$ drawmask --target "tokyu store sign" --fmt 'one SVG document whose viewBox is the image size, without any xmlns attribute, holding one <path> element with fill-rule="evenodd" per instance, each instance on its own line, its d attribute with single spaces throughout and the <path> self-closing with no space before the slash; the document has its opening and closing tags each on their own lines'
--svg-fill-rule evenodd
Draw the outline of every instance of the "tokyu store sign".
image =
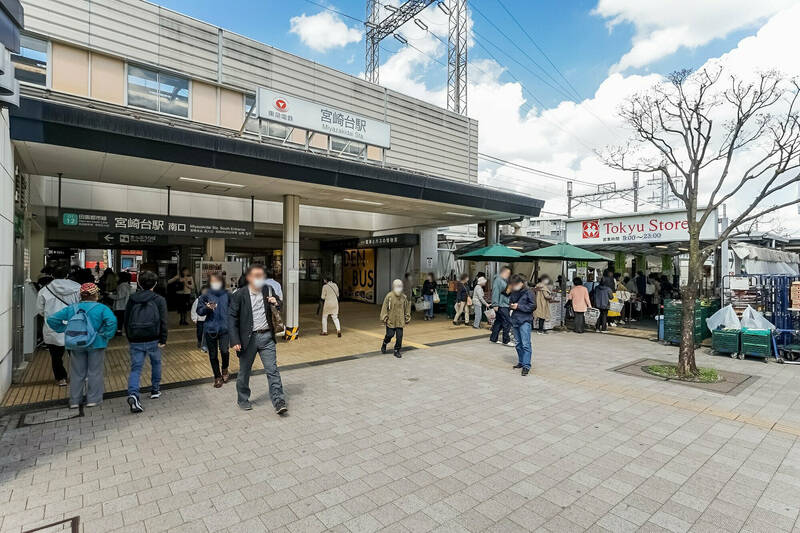
<svg viewBox="0 0 800 533">
<path fill-rule="evenodd" d="M 566 239 L 570 244 L 581 245 L 641 243 L 684 242 L 689 238 L 686 211 L 668 211 L 659 213 L 625 215 L 616 217 L 586 219 L 567 222 Z M 718 232 L 717 217 L 714 211 L 701 230 L 700 235 L 701 240 L 707 240 L 716 239 Z M 698 216 L 702 215 L 702 210 Z"/>
<path fill-rule="evenodd" d="M 286 93 L 264 88 L 258 88 L 258 114 L 260 118 L 292 126 L 385 148 L 390 148 L 390 124 L 323 104 L 299 98 Z"/>
</svg>

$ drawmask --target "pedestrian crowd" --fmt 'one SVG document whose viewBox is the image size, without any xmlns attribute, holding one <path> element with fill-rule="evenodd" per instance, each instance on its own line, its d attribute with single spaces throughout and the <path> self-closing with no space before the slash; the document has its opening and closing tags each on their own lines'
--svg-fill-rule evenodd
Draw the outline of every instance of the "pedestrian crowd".
<svg viewBox="0 0 800 533">
<path fill-rule="evenodd" d="M 134 289 L 130 272 L 115 273 L 110 267 L 101 273 L 85 268 L 47 267 L 38 280 L 37 311 L 44 317 L 43 340 L 49 351 L 54 378 L 59 386 L 69 386 L 69 408 L 94 407 L 103 401 L 105 352 L 110 340 L 120 333 L 127 339 L 130 363 L 127 390 L 127 402 L 132 413 L 144 412 L 140 391 L 141 374 L 146 360 L 151 370 L 149 397 L 152 401 L 161 398 L 162 351 L 168 340 L 168 315 L 166 298 L 156 292 L 159 279 L 156 273 L 146 270 L 139 272 Z M 167 282 L 175 289 L 179 325 L 188 325 L 190 317 L 195 323 L 198 347 L 208 353 L 214 387 L 219 388 L 229 381 L 230 349 L 234 350 L 240 361 L 236 384 L 238 406 L 246 411 L 252 409 L 250 379 L 256 355 L 260 357 L 266 374 L 270 398 L 277 413 L 283 416 L 288 410 L 276 358 L 276 341 L 283 332 L 283 324 L 280 314 L 282 293 L 278 282 L 267 275 L 267 268 L 260 264 L 252 264 L 239 282 L 239 288 L 231 294 L 225 288 L 224 273 L 213 273 L 196 296 L 196 285 L 187 267 Z M 338 318 L 338 288 L 328 277 L 321 293 L 324 304 L 323 333 L 327 334 L 326 321 L 331 317 L 341 337 L 341 330 Z M 69 353 L 69 371 L 64 366 L 64 354 Z"/>
</svg>

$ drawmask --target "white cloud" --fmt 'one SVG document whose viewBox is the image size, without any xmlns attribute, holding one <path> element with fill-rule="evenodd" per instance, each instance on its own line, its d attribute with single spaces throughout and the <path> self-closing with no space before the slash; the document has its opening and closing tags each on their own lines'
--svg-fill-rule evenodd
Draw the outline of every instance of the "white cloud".
<svg viewBox="0 0 800 533">
<path fill-rule="evenodd" d="M 290 19 L 290 32 L 297 35 L 305 45 L 318 52 L 326 52 L 332 49 L 344 47 L 351 43 L 359 42 L 362 37 L 362 31 L 354 27 L 348 27 L 338 15 L 329 11 L 322 11 L 314 15 L 301 14 Z"/>
<path fill-rule="evenodd" d="M 792 0 L 682 0 L 660 1 L 628 0 L 599 0 L 594 13 L 608 20 L 609 30 L 622 23 L 631 23 L 635 30 L 632 47 L 610 71 L 623 71 L 628 68 L 640 68 L 676 52 L 682 47 L 692 49 L 728 35 L 735 30 L 757 26 L 775 13 L 796 3 Z"/>
<path fill-rule="evenodd" d="M 594 151 L 624 141 L 631 133 L 617 116 L 618 109 L 628 95 L 646 89 L 662 79 L 659 74 L 641 75 L 610 74 L 590 98 L 579 103 L 565 101 L 549 109 L 529 108 L 526 94 L 518 83 L 502 81 L 503 67 L 491 60 L 477 60 L 469 64 L 469 114 L 479 121 L 479 150 L 517 163 L 592 183 L 616 182 L 620 187 L 629 186 L 632 175 L 611 170 L 599 160 Z M 800 32 L 795 31 L 800 21 L 800 4 L 775 15 L 752 36 L 742 40 L 734 49 L 710 62 L 723 64 L 728 71 L 746 75 L 769 68 L 778 68 L 789 76 L 800 75 Z M 380 66 L 382 84 L 441 105 L 445 103 L 446 74 L 443 67 L 413 50 L 403 49 Z M 498 188 L 518 191 L 546 201 L 546 211 L 566 212 L 566 185 L 560 181 L 533 175 L 508 165 L 499 166 L 480 160 L 479 179 Z M 795 208 L 782 212 L 787 227 L 800 229 L 800 219 Z M 604 210 L 631 211 L 631 203 L 604 204 Z M 432 52 L 442 60 L 446 50 L 442 44 Z M 576 184 L 576 193 L 589 192 L 589 186 Z M 730 212 L 736 212 L 737 197 L 728 207 Z M 423 77 L 425 69 L 439 69 Z M 420 46 L 425 43 L 423 35 L 415 45 Z M 590 208 L 584 207 L 579 213 L 589 214 Z M 641 198 L 649 197 L 649 190 Z M 641 209 L 657 207 L 645 205 Z"/>
</svg>

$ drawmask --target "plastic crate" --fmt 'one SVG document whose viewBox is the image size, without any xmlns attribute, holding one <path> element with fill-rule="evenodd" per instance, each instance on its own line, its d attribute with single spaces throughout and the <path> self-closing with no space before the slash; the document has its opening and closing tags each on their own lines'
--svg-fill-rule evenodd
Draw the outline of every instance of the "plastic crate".
<svg viewBox="0 0 800 533">
<path fill-rule="evenodd" d="M 721 329 L 712 331 L 712 349 L 717 352 L 722 353 L 735 353 L 739 352 L 740 346 L 740 330 L 732 329 Z"/>
<path fill-rule="evenodd" d="M 772 353 L 772 335 L 770 330 L 761 330 L 743 329 L 740 336 L 741 348 L 741 352 L 746 355 L 764 357 L 769 357 Z"/>
</svg>

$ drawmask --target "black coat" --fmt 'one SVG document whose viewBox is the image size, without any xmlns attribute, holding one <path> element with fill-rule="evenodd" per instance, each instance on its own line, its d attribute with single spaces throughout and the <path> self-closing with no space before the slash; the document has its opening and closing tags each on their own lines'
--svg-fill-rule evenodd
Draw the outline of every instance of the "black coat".
<svg viewBox="0 0 800 533">
<path fill-rule="evenodd" d="M 230 306 L 228 314 L 228 331 L 230 338 L 230 345 L 241 345 L 242 351 L 246 350 L 249 344 L 253 331 L 253 314 L 249 287 L 245 286 L 233 293 L 230 300 Z M 274 341 L 277 342 L 272 314 L 270 311 L 269 305 L 265 300 L 265 310 L 266 316 Z M 274 291 L 266 284 L 262 289 L 262 294 L 266 301 L 269 296 L 273 296 L 278 302 L 277 306 L 279 310 L 281 306 L 281 300 Z"/>
</svg>

